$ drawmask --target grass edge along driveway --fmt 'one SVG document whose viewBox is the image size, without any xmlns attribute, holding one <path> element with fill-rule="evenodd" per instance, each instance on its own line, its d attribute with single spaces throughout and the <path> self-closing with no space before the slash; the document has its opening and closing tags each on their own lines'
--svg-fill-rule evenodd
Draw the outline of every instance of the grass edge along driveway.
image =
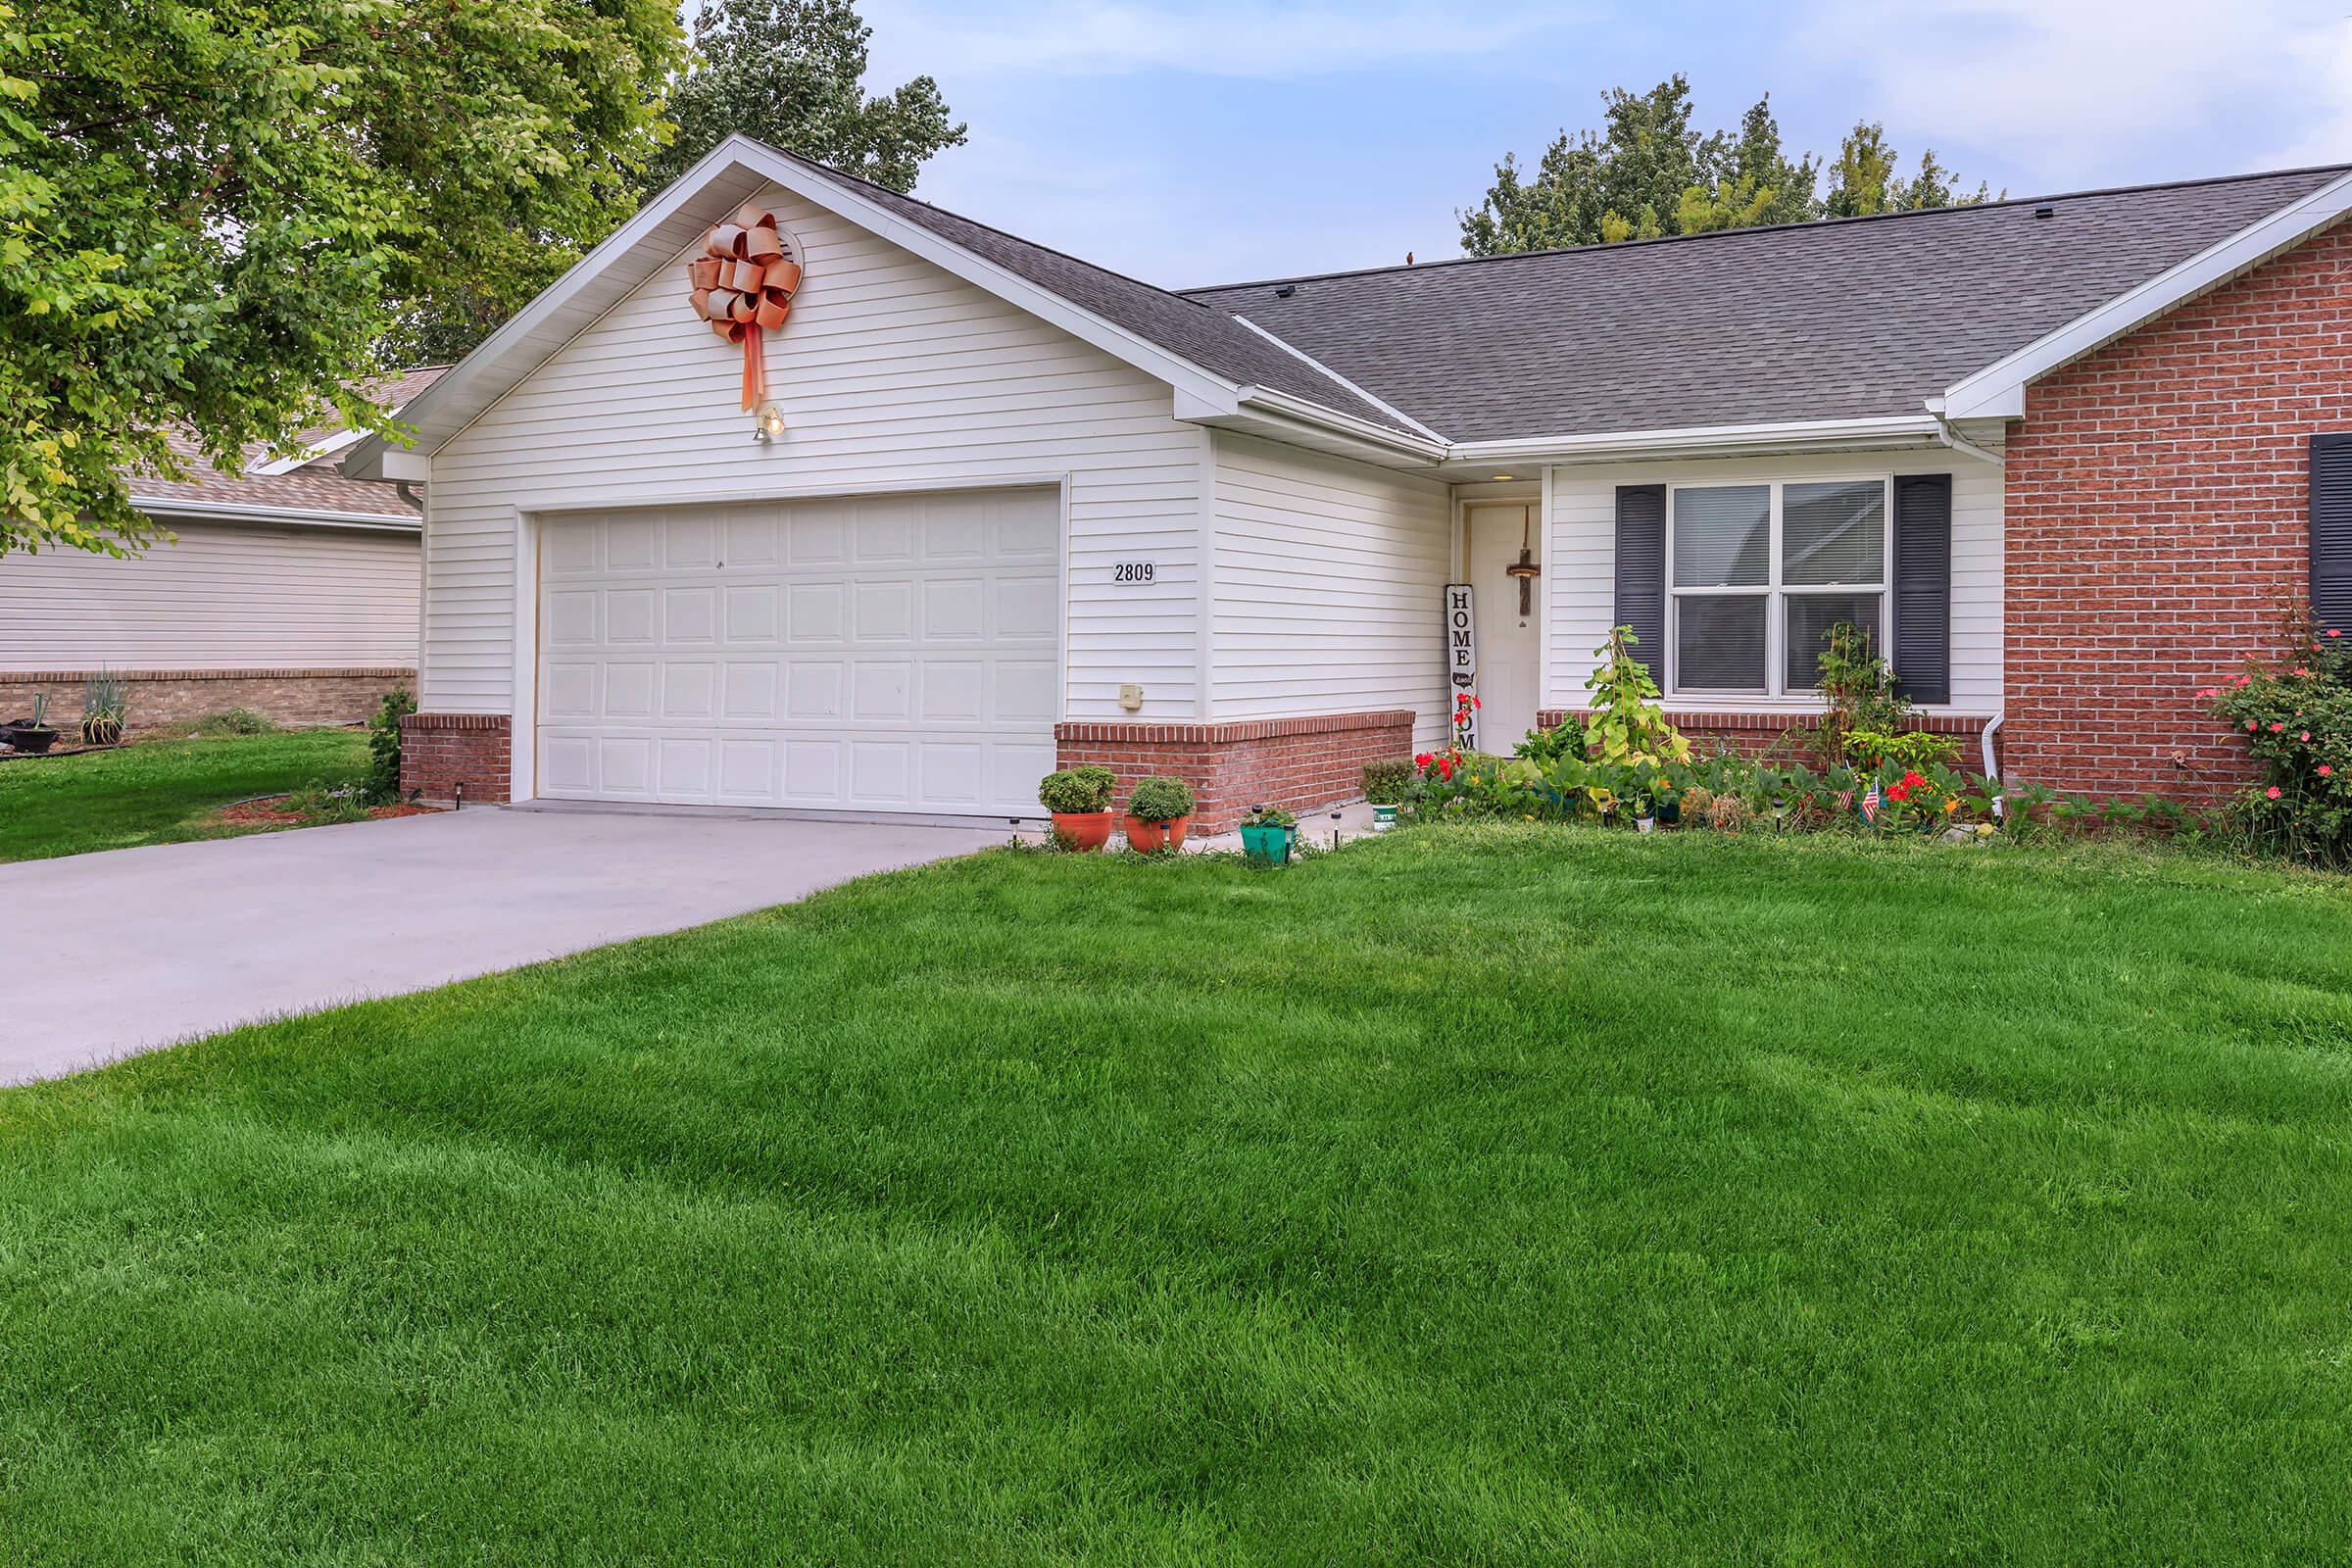
<svg viewBox="0 0 2352 1568">
<path fill-rule="evenodd" d="M 1809 1562 L 2325 1560 L 2350 1538 L 2352 1170 L 2352 892 L 2322 879 L 2090 848 L 2050 853 L 1502 827 L 1406 832 L 1278 873 L 1000 853 L 858 883 L 789 907 L 421 995 L 247 1030 L 0 1099 L 0 1558 L 41 1560 Z"/>
</svg>

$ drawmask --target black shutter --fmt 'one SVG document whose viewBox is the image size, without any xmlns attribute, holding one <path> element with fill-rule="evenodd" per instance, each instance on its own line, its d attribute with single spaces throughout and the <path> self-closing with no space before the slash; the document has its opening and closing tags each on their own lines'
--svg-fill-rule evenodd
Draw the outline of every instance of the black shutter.
<svg viewBox="0 0 2352 1568">
<path fill-rule="evenodd" d="M 2311 437 L 2310 498 L 2311 601 L 2314 613 L 2323 625 L 2352 632 L 2352 433 L 2320 433 Z"/>
<path fill-rule="evenodd" d="M 1948 473 L 1894 477 L 1893 584 L 1891 667 L 1899 693 L 1914 703 L 1936 705 L 1950 702 L 1950 634 L 1952 481 Z"/>
<path fill-rule="evenodd" d="M 1629 626 L 1638 640 L 1636 654 L 1661 687 L 1665 684 L 1665 557 L 1666 486 L 1659 484 L 1616 487 L 1614 624 Z"/>
</svg>

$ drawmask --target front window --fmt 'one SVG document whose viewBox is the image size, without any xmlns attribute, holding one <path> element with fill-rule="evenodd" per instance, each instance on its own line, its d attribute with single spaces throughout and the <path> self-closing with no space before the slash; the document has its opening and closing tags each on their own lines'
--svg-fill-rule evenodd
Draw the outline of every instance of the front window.
<svg viewBox="0 0 2352 1568">
<path fill-rule="evenodd" d="M 1841 620 L 1861 625 L 1883 647 L 1887 547 L 1888 480 L 1875 478 L 1676 487 L 1670 491 L 1669 547 L 1672 584 L 1668 690 L 1674 693 L 1771 697 L 1816 691 L 1824 632 Z"/>
</svg>

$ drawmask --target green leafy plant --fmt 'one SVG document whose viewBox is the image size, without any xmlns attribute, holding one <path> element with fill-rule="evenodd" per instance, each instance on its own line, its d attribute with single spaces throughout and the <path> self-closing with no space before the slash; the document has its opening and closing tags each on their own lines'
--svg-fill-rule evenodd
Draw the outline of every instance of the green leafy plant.
<svg viewBox="0 0 2352 1568">
<path fill-rule="evenodd" d="M 1690 743 L 1667 721 L 1658 701 L 1661 695 L 1646 666 L 1632 656 L 1639 641 L 1629 626 L 1617 626 L 1594 654 L 1601 662 L 1585 683 L 1592 695 L 1591 715 L 1584 728 L 1587 754 L 1610 763 L 1627 764 L 1644 760 L 1656 765 L 1689 759 Z"/>
<path fill-rule="evenodd" d="M 1190 786 L 1182 780 L 1168 777 L 1152 777 L 1139 782 L 1131 794 L 1127 806 L 1127 814 L 1146 822 L 1164 823 L 1189 815 L 1195 808 L 1195 795 Z"/>
<path fill-rule="evenodd" d="M 319 780 L 315 781 L 287 796 L 282 804 L 282 809 L 303 817 L 307 823 L 324 824 L 365 820 L 369 816 L 369 804 L 366 797 L 364 785 L 330 786 Z"/>
<path fill-rule="evenodd" d="M 1817 666 L 1826 709 L 1813 740 L 1822 761 L 1833 764 L 1851 761 L 1849 736 L 1858 731 L 1886 737 L 1907 730 L 1915 711 L 1909 702 L 1897 695 L 1886 660 L 1877 653 L 1870 634 L 1853 622 L 1840 621 L 1826 628 Z"/>
<path fill-rule="evenodd" d="M 1366 763 L 1362 770 L 1362 786 L 1366 803 L 1374 805 L 1395 805 L 1402 803 L 1406 798 L 1417 771 L 1414 761 L 1404 759 L 1395 759 Z"/>
<path fill-rule="evenodd" d="M 2197 695 L 2244 740 L 2257 765 L 2257 778 L 2232 799 L 2230 816 L 2251 848 L 2325 867 L 2352 867 L 2352 656 L 2341 628 L 2320 626 L 2304 612 L 2290 617 L 2288 647 L 2282 658 L 2256 662 L 2234 678 Z"/>
<path fill-rule="evenodd" d="M 397 688 L 386 694 L 368 723 L 369 759 L 361 786 L 365 799 L 371 804 L 389 804 L 399 800 L 402 757 L 402 717 L 417 710 L 414 696 L 404 688 Z"/>
<path fill-rule="evenodd" d="M 1950 766 L 1960 755 L 1959 739 L 1918 730 L 1906 730 L 1894 733 L 1861 728 L 1845 730 L 1842 740 L 1844 760 L 1855 765 L 1868 768 L 1888 764 L 1913 769 Z"/>
<path fill-rule="evenodd" d="M 1246 827 L 1260 827 L 1297 828 L 1297 819 L 1295 814 L 1278 807 L 1268 806 L 1258 806 L 1242 818 L 1240 825 Z"/>
<path fill-rule="evenodd" d="M 102 667 L 85 682 L 83 713 L 80 724 L 80 735 L 85 744 L 96 746 L 114 745 L 121 741 L 127 710 L 128 683 Z"/>
<path fill-rule="evenodd" d="M 1050 811 L 1062 814 L 1089 814 L 1108 810 L 1116 785 L 1116 775 L 1111 769 L 1096 765 L 1083 765 L 1047 774 L 1040 782 L 1039 800 Z"/>
</svg>

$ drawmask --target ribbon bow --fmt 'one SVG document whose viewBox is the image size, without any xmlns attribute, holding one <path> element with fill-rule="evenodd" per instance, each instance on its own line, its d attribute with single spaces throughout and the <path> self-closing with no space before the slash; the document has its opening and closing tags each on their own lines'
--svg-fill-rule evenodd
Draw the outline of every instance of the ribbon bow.
<svg viewBox="0 0 2352 1568">
<path fill-rule="evenodd" d="M 742 344 L 744 362 L 742 407 L 748 413 L 765 399 L 764 331 L 784 323 L 803 270 L 780 239 L 774 214 L 747 205 L 726 220 L 712 226 L 704 237 L 705 254 L 689 263 L 692 308 L 725 341 Z"/>
</svg>

